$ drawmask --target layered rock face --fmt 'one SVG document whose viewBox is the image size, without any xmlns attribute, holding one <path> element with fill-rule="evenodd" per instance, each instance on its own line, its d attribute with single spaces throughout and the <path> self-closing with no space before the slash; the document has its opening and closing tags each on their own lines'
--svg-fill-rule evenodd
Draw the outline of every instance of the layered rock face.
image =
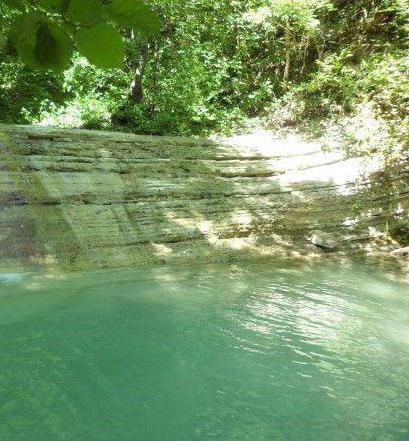
<svg viewBox="0 0 409 441">
<path fill-rule="evenodd" d="M 276 256 L 302 257 L 319 255 L 323 252 L 307 240 L 317 229 L 336 238 L 338 252 L 365 251 L 376 236 L 384 232 L 389 220 L 395 215 L 406 216 L 409 205 L 409 161 L 403 161 L 388 170 L 376 170 L 360 158 L 345 159 L 340 152 L 323 153 L 319 147 L 312 144 L 300 145 L 297 140 L 282 142 L 271 138 L 259 145 L 243 142 L 237 144 L 181 138 L 139 136 L 128 134 L 75 130 L 48 129 L 35 127 L 0 126 L 0 264 L 5 265 L 54 265 L 67 269 L 130 266 L 163 263 L 190 263 Z"/>
</svg>

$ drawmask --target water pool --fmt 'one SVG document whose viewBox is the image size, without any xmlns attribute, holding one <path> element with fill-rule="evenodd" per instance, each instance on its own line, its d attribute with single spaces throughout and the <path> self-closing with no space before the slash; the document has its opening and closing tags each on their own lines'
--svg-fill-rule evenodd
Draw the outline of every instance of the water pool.
<svg viewBox="0 0 409 441">
<path fill-rule="evenodd" d="M 0 282 L 0 440 L 46 441 L 201 440 L 296 440 L 327 441 L 358 440 L 409 440 L 409 285 L 373 268 L 323 266 L 309 267 L 243 263 L 239 265 L 219 265 L 197 268 L 163 268 L 144 270 L 95 272 L 55 277 L 34 276 L 20 277 L 4 276 Z"/>
</svg>

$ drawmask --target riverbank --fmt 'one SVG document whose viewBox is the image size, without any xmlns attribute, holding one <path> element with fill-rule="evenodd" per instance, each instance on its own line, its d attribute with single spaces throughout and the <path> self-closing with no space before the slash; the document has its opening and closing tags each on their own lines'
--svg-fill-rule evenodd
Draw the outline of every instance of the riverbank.
<svg viewBox="0 0 409 441">
<path fill-rule="evenodd" d="M 303 259 L 327 258 L 332 253 L 337 256 L 362 255 L 386 255 L 400 246 L 388 235 L 388 224 L 398 215 L 407 217 L 409 188 L 407 162 L 385 170 L 380 157 L 348 157 L 338 148 L 322 150 L 320 145 L 297 136 L 279 137 L 268 131 L 259 131 L 251 135 L 215 140 L 147 136 L 83 130 L 67 130 L 35 127 L 1 126 L 0 223 L 2 229 L 0 258 L 2 265 L 59 268 L 66 270 L 170 264 L 210 263 L 246 259 L 264 259 L 268 257 Z M 311 240 L 318 235 L 334 240 L 334 249 L 327 249 Z"/>
</svg>

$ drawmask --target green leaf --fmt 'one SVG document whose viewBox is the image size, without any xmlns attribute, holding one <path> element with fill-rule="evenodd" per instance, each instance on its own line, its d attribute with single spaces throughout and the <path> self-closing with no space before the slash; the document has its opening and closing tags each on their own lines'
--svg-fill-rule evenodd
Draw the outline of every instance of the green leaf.
<svg viewBox="0 0 409 441">
<path fill-rule="evenodd" d="M 37 32 L 44 18 L 41 14 L 37 13 L 20 15 L 15 22 L 10 34 L 12 42 L 18 54 L 26 64 L 33 66 L 36 64 L 34 50 L 37 38 Z"/>
<path fill-rule="evenodd" d="M 71 0 L 68 8 L 66 14 L 67 19 L 73 23 L 79 24 L 85 26 L 89 26 L 94 25 L 102 21 L 103 17 L 103 6 L 101 0 Z"/>
<path fill-rule="evenodd" d="M 47 69 L 63 70 L 69 63 L 73 52 L 73 43 L 69 37 L 59 25 L 51 22 L 44 22 L 39 27 L 37 33 L 37 38 L 34 50 L 36 66 Z"/>
<path fill-rule="evenodd" d="M 79 30 L 75 36 L 79 52 L 88 59 L 90 63 L 102 68 L 119 68 L 122 66 L 124 55 L 124 48 L 121 34 L 118 32 L 109 24 L 102 23 L 90 28 L 84 28 Z"/>
<path fill-rule="evenodd" d="M 39 0 L 39 5 L 46 10 L 53 13 L 64 13 L 67 9 L 69 5 L 70 1 L 68 0 Z"/>
<path fill-rule="evenodd" d="M 4 3 L 9 7 L 13 9 L 24 10 L 26 5 L 25 4 L 23 1 L 24 0 L 0 0 Z"/>
<path fill-rule="evenodd" d="M 28 13 L 24 15 L 19 16 L 15 23 L 17 24 L 15 29 L 18 34 L 18 38 L 23 42 L 28 44 L 33 47 L 34 47 L 36 40 L 36 35 L 40 24 L 44 21 L 45 17 L 41 13 L 36 12 L 32 13 Z"/>
<path fill-rule="evenodd" d="M 145 33 L 150 34 L 158 32 L 160 28 L 160 21 L 158 16 L 146 5 L 139 0 L 111 0 L 105 7 L 110 17 L 118 24 L 125 27 L 134 28 Z"/>
</svg>

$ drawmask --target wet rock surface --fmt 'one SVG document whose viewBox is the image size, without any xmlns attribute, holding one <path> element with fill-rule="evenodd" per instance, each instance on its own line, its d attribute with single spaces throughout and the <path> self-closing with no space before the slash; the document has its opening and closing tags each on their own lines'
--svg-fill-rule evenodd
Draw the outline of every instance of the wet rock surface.
<svg viewBox="0 0 409 441">
<path fill-rule="evenodd" d="M 338 246 L 338 244 L 336 240 L 333 235 L 320 231 L 314 231 L 311 236 L 310 241 L 316 247 L 328 252 L 332 252 L 337 250 Z"/>
</svg>

